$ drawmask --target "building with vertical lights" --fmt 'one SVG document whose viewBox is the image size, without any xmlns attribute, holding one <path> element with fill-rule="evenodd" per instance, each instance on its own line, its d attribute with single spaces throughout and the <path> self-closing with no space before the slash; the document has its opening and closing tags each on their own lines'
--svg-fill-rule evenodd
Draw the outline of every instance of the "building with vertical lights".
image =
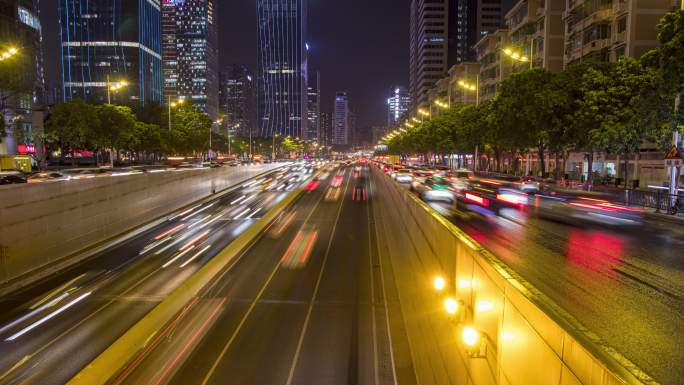
<svg viewBox="0 0 684 385">
<path fill-rule="evenodd" d="M 64 100 L 78 98 L 97 103 L 106 103 L 108 99 L 108 87 L 125 81 L 126 86 L 114 92 L 110 92 L 111 102 L 119 104 L 130 103 L 144 103 L 148 101 L 161 101 L 163 94 L 161 45 L 161 12 L 159 0 L 64 0 L 59 2 L 61 49 L 62 91 Z"/>
<path fill-rule="evenodd" d="M 321 94 L 320 87 L 320 71 L 309 71 L 308 75 L 309 77 L 307 84 L 308 111 L 308 121 L 306 133 L 302 138 L 306 140 L 318 140 L 320 136 L 320 121 L 321 107 L 320 98 Z"/>
<path fill-rule="evenodd" d="M 0 137 L 0 154 L 35 153 L 36 143 L 34 130 L 40 129 L 42 125 L 42 115 L 35 110 L 43 106 L 45 90 L 43 70 L 42 46 L 42 31 L 39 15 L 38 0 L 0 0 L 0 51 L 3 55 L 9 52 L 11 57 L 2 60 L 0 75 L 0 111 L 6 122 L 6 137 Z M 11 86 L 13 91 L 2 89 L 3 85 Z M 27 147 L 33 150 L 26 151 Z"/>
<path fill-rule="evenodd" d="M 409 111 L 411 104 L 411 98 L 405 87 L 397 86 L 392 89 L 391 96 L 387 98 L 387 106 L 388 110 L 387 121 L 387 127 L 393 127 L 397 125 L 404 114 Z"/>
<path fill-rule="evenodd" d="M 258 121 L 261 136 L 269 137 L 275 134 L 288 135 L 302 138 L 307 131 L 307 48 L 306 44 L 307 24 L 307 0 L 257 0 L 258 46 L 258 71 L 257 75 L 258 103 Z"/>
<path fill-rule="evenodd" d="M 348 97 L 345 92 L 338 92 L 335 97 L 332 133 L 332 145 L 345 145 L 349 144 L 350 125 L 350 114 Z"/>
<path fill-rule="evenodd" d="M 248 68 L 243 65 L 234 64 L 226 67 L 220 72 L 219 101 L 219 113 L 223 127 L 230 130 L 232 135 L 237 135 L 247 137 L 255 134 L 255 101 L 256 97 L 253 77 Z"/>
<path fill-rule="evenodd" d="M 165 89 L 167 97 L 176 97 L 190 101 L 197 108 L 209 114 L 212 119 L 217 119 L 219 110 L 218 91 L 219 76 L 218 63 L 218 49 L 217 2 L 213 0 L 164 0 L 164 8 L 162 25 L 164 26 L 164 57 Z"/>
</svg>

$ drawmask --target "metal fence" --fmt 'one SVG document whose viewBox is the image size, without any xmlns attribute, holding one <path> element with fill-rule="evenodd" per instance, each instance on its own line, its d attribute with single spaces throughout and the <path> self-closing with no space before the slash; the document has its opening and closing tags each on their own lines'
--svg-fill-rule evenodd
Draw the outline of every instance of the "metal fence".
<svg viewBox="0 0 684 385">
<path fill-rule="evenodd" d="M 664 190 L 649 191 L 635 190 L 627 190 L 625 197 L 626 202 L 625 203 L 631 206 L 638 206 L 648 208 L 653 208 L 660 212 L 673 214 L 680 213 L 684 213 L 684 194 L 673 195 Z"/>
</svg>

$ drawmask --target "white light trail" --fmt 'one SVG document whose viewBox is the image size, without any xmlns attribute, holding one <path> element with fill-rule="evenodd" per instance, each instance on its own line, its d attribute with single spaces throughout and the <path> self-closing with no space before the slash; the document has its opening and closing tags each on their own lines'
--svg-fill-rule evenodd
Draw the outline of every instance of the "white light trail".
<svg viewBox="0 0 684 385">
<path fill-rule="evenodd" d="M 208 245 L 196 253 L 190 258 L 187 261 L 180 265 L 180 268 L 183 268 L 188 264 L 194 260 L 202 254 L 212 246 L 210 245 Z"/>
<path fill-rule="evenodd" d="M 91 294 L 93 292 L 87 292 L 78 297 L 67 304 L 44 317 L 23 329 L 11 336 L 4 340 L 6 341 L 12 341 L 18 338 L 27 333 L 51 319 L 65 311 Z"/>
<path fill-rule="evenodd" d="M 193 245 L 184 251 L 180 253 L 175 257 L 170 260 L 162 266 L 162 268 L 166 268 L 180 258 L 195 248 L 195 246 Z"/>
<path fill-rule="evenodd" d="M 29 318 L 47 308 L 52 306 L 60 301 L 69 295 L 67 292 L 66 292 L 47 303 L 41 306 L 19 318 L 4 326 L 0 329 L 0 333 L 1 333 L 7 330 Z"/>
</svg>

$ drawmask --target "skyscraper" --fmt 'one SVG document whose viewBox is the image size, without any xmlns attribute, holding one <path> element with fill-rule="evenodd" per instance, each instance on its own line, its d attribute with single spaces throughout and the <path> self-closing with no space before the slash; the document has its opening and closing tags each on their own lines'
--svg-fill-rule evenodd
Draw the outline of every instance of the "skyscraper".
<svg viewBox="0 0 684 385">
<path fill-rule="evenodd" d="M 218 117 L 218 31 L 216 22 L 217 10 L 217 2 L 213 0 L 164 0 L 163 20 L 164 32 L 164 55 L 165 89 L 167 98 L 176 96 L 187 100 L 214 119 Z"/>
<path fill-rule="evenodd" d="M 253 78 L 249 70 L 244 65 L 234 64 L 226 67 L 220 73 L 219 103 L 220 107 L 220 114 L 223 119 L 223 125 L 231 130 L 231 134 L 247 137 L 250 133 L 255 134 L 255 100 L 256 98 Z"/>
<path fill-rule="evenodd" d="M 319 143 L 322 145 L 327 146 L 331 144 L 331 139 L 332 135 L 331 128 L 331 117 L 329 113 L 321 111 L 319 122 L 320 120 Z"/>
<path fill-rule="evenodd" d="M 64 100 L 79 98 L 100 103 L 107 102 L 110 93 L 112 103 L 161 101 L 163 92 L 161 49 L 161 20 L 159 0 L 64 0 L 59 2 L 61 47 L 62 89 Z M 114 92 L 108 92 L 109 85 L 125 81 L 126 86 Z"/>
<path fill-rule="evenodd" d="M 387 127 L 394 127 L 399 123 L 402 116 L 410 109 L 411 102 L 411 98 L 405 87 L 397 86 L 392 89 L 391 97 L 390 95 L 387 99 L 388 114 L 387 117 Z"/>
<path fill-rule="evenodd" d="M 349 106 L 347 94 L 344 92 L 338 92 L 335 98 L 332 134 L 332 145 L 345 145 L 349 144 L 349 125 L 350 121 L 349 116 Z"/>
<path fill-rule="evenodd" d="M 414 107 L 423 105 L 427 102 L 428 92 L 438 80 L 446 76 L 448 69 L 455 64 L 475 59 L 474 46 L 481 37 L 498 29 L 502 22 L 501 0 L 412 0 L 410 11 L 410 78 L 409 89 Z"/>
<path fill-rule="evenodd" d="M 306 133 L 302 138 L 306 140 L 319 140 L 320 136 L 320 112 L 320 71 L 309 71 L 309 78 L 307 83 L 308 113 L 308 121 Z"/>
<path fill-rule="evenodd" d="M 258 44 L 258 116 L 261 135 L 269 137 L 277 133 L 284 135 L 303 137 L 307 130 L 307 47 L 306 43 L 307 23 L 307 0 L 257 0 Z"/>
</svg>

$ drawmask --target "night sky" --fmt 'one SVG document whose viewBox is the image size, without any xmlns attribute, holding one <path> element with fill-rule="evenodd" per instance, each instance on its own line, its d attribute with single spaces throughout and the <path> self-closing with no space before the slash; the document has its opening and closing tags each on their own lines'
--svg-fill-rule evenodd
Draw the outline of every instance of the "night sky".
<svg viewBox="0 0 684 385">
<path fill-rule="evenodd" d="M 409 0 L 309 0 L 309 20 L 308 40 L 310 47 L 309 68 L 321 71 L 322 111 L 332 112 L 334 92 L 345 91 L 349 94 L 351 109 L 357 113 L 359 128 L 386 124 L 385 98 L 393 85 L 408 85 L 408 57 Z M 256 70 L 256 43 L 257 37 L 255 0 L 219 0 L 219 44 L 221 64 L 240 63 L 247 65 L 252 71 Z M 49 87 L 59 86 L 59 36 L 57 14 L 57 0 L 42 0 L 41 5 L 41 17 L 43 25 L 46 73 Z"/>
</svg>

